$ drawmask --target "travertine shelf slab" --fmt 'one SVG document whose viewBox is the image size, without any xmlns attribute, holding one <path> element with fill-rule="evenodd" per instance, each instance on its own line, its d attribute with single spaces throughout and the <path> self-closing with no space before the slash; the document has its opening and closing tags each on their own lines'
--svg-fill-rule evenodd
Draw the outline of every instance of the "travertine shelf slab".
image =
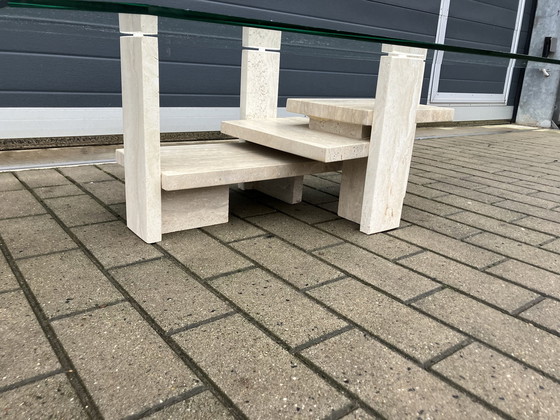
<svg viewBox="0 0 560 420">
<path fill-rule="evenodd" d="M 355 139 L 335 134 L 321 132 L 309 129 L 309 119 L 301 117 L 279 118 L 256 120 L 223 121 L 221 129 L 223 133 L 261 145 L 322 162 L 334 162 L 367 157 L 369 149 L 369 140 Z"/>
<path fill-rule="evenodd" d="M 288 98 L 286 110 L 290 112 L 306 115 L 312 117 L 354 124 L 365 125 L 372 125 L 374 110 L 375 99 L 368 98 L 346 99 L 330 99 Z M 419 105 L 417 109 L 416 119 L 416 123 L 425 123 L 449 121 L 453 121 L 454 109 L 450 108 L 423 105 Z"/>
<path fill-rule="evenodd" d="M 336 170 L 340 169 L 340 164 L 327 164 L 253 144 L 245 142 L 229 142 L 225 143 L 193 144 L 161 147 L 161 166 L 162 188 L 168 191 L 216 186 L 290 177 Z M 124 159 L 123 149 L 117 149 L 116 154 L 117 163 L 124 164 Z"/>
</svg>

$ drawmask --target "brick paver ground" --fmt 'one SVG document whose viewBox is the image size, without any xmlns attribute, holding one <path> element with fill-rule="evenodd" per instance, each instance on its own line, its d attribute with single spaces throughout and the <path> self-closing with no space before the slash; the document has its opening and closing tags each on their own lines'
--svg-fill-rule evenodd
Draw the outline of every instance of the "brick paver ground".
<svg viewBox="0 0 560 420">
<path fill-rule="evenodd" d="M 147 245 L 125 228 L 123 169 L 116 164 L 0 173 L 0 418 L 87 418 L 224 419 L 228 418 L 429 419 L 560 419 L 560 132 L 548 130 L 517 130 L 505 133 L 417 140 L 401 228 L 369 237 L 358 232 L 357 225 L 338 218 L 335 211 L 340 178 L 339 172 L 306 177 L 303 203 L 291 206 L 249 191 L 231 190 L 231 221 L 224 225 L 166 235 L 160 244 Z"/>
</svg>

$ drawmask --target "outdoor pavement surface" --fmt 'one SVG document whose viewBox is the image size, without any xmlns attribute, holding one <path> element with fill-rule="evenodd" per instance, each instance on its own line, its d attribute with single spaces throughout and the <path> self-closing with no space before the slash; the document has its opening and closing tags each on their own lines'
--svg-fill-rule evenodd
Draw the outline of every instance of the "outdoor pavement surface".
<svg viewBox="0 0 560 420">
<path fill-rule="evenodd" d="M 401 228 L 369 236 L 359 233 L 358 226 L 336 216 L 339 172 L 306 177 L 303 203 L 291 206 L 250 191 L 232 190 L 230 223 L 166 235 L 160 244 L 146 245 L 125 227 L 124 170 L 115 163 L 0 173 L 0 419 L 140 418 L 163 419 L 289 418 L 370 419 L 560 419 L 560 131 L 519 129 L 488 134 L 451 136 L 416 140 Z"/>
</svg>

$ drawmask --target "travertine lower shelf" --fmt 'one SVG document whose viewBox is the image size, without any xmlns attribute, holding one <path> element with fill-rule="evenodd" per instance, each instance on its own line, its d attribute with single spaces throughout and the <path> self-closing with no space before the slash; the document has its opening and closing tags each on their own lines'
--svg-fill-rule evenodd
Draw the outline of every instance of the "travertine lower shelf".
<svg viewBox="0 0 560 420">
<path fill-rule="evenodd" d="M 306 115 L 312 117 L 331 120 L 340 122 L 370 126 L 372 125 L 375 101 L 375 99 L 369 98 L 353 98 L 349 99 L 337 98 L 333 99 L 289 98 L 287 102 L 286 110 L 290 112 Z M 453 121 L 454 109 L 452 108 L 439 107 L 426 105 L 419 105 L 417 109 L 416 119 L 416 123 L 425 123 Z"/>
<path fill-rule="evenodd" d="M 336 170 L 340 169 L 340 163 L 328 164 L 285 153 L 272 149 L 245 142 L 225 142 L 224 143 L 192 144 L 161 147 L 161 166 L 162 188 L 168 191 L 216 186 L 290 177 Z M 116 154 L 117 162 L 124 165 L 124 156 L 123 149 L 118 149 Z"/>
<path fill-rule="evenodd" d="M 248 120 L 226 121 L 222 123 L 221 131 L 226 134 L 268 147 L 322 162 L 334 162 L 367 157 L 369 150 L 369 140 L 350 138 L 336 134 L 321 132 L 309 129 L 309 119 L 302 117 L 277 118 L 258 120 Z"/>
</svg>

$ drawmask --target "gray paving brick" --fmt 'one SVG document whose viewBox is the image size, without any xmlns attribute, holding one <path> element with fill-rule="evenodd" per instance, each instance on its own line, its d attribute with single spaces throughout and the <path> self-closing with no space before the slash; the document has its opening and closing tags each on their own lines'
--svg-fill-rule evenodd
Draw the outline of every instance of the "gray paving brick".
<svg viewBox="0 0 560 420">
<path fill-rule="evenodd" d="M 65 225 L 69 227 L 115 220 L 115 217 L 91 198 L 85 195 L 83 196 L 74 196 L 48 199 L 44 200 L 47 205 L 62 221 Z"/>
<path fill-rule="evenodd" d="M 86 386 L 97 403 L 103 416 L 107 418 L 121 418 L 144 410 L 162 401 L 183 393 L 201 384 L 195 376 L 136 312 L 127 304 L 119 304 L 74 317 L 62 319 L 52 323 L 56 333 L 69 355 Z"/>
<path fill-rule="evenodd" d="M 558 253 L 560 253 L 560 239 L 558 239 L 554 241 L 542 246 L 542 248 Z"/>
<path fill-rule="evenodd" d="M 315 285 L 330 280 L 341 277 L 343 273 L 328 265 L 308 254 L 284 242 L 277 238 L 271 236 L 258 238 L 232 244 L 233 247 L 289 282 L 299 288 L 303 288 Z"/>
<path fill-rule="evenodd" d="M 244 414 L 251 418 L 292 418 L 297 415 L 304 418 L 323 418 L 347 405 L 349 401 L 303 364 L 266 336 L 254 326 L 239 316 L 233 316 L 178 334 L 175 339 L 209 376 L 216 385 L 225 392 Z"/>
<path fill-rule="evenodd" d="M 258 202 L 253 198 L 248 197 L 243 193 L 230 189 L 229 204 L 229 209 L 230 213 L 235 215 L 238 217 L 243 218 L 271 213 L 275 212 L 275 210 Z"/>
<path fill-rule="evenodd" d="M 175 264 L 165 258 L 118 269 L 111 270 L 111 274 L 154 319 L 164 329 L 168 331 L 196 323 L 225 313 L 232 310 L 229 306 L 189 276 Z"/>
<path fill-rule="evenodd" d="M 560 236 L 560 223 L 556 223 L 551 221 L 545 220 L 535 217 L 530 216 L 513 222 L 517 225 L 522 226 L 542 232 L 556 236 Z"/>
<path fill-rule="evenodd" d="M 123 202 L 122 204 L 118 204 L 110 205 L 109 208 L 110 208 L 116 213 L 124 220 L 126 221 L 126 206 Z"/>
<path fill-rule="evenodd" d="M 420 251 L 421 249 L 415 246 L 395 238 L 383 233 L 379 233 L 374 235 L 366 235 L 359 231 L 359 225 L 349 221 L 343 219 L 325 223 L 318 225 L 319 228 L 339 237 L 347 241 L 369 250 L 388 259 L 394 259 Z"/>
<path fill-rule="evenodd" d="M 456 353 L 432 367 L 435 370 L 506 413 L 517 419 L 558 419 L 560 415 L 560 403 L 557 397 L 560 393 L 559 385 L 518 363 L 478 343 L 474 343 Z"/>
<path fill-rule="evenodd" d="M 414 303 L 421 309 L 488 344 L 497 348 L 555 377 L 560 379 L 560 360 L 558 356 L 560 349 L 560 340 L 556 337 L 525 322 L 505 314 L 451 290 L 447 289 Z"/>
<path fill-rule="evenodd" d="M 228 223 L 210 226 L 203 228 L 204 231 L 216 237 L 222 241 L 227 242 L 236 241 L 254 237 L 256 236 L 265 234 L 265 232 L 258 228 L 234 216 L 230 216 Z"/>
<path fill-rule="evenodd" d="M 458 208 L 492 217 L 504 221 L 509 222 L 523 216 L 522 213 L 507 210 L 496 206 L 501 204 L 501 202 L 492 204 L 492 205 L 453 195 L 438 198 L 437 200 L 457 207 Z"/>
<path fill-rule="evenodd" d="M 520 173 L 520 170 L 516 170 L 515 172 L 509 171 L 503 171 L 498 175 L 505 176 L 515 178 L 519 180 L 522 180 L 536 183 L 537 184 L 550 186 L 557 187 L 557 181 L 549 180 L 545 178 L 541 177 L 535 177 L 535 171 L 530 171 L 526 174 Z"/>
<path fill-rule="evenodd" d="M 552 273 L 524 263 L 514 260 L 508 260 L 487 270 L 489 272 L 497 275 L 540 292 L 560 299 L 560 275 Z"/>
<path fill-rule="evenodd" d="M 352 279 L 347 279 L 309 291 L 310 294 L 336 311 L 352 320 L 374 334 L 413 357 L 423 362 L 428 360 L 462 341 L 464 337 L 420 313 Z"/>
<path fill-rule="evenodd" d="M 534 197 L 535 197 L 540 199 L 549 201 L 554 203 L 558 205 L 560 202 L 560 188 L 557 189 L 559 190 L 555 192 L 557 193 L 544 192 L 540 192 L 534 193 L 529 196 Z"/>
<path fill-rule="evenodd" d="M 276 209 L 306 223 L 311 224 L 319 223 L 332 220 L 338 217 L 331 212 L 310 204 L 303 202 L 295 204 L 290 204 L 274 199 L 268 199 L 263 201 L 271 207 Z"/>
<path fill-rule="evenodd" d="M 303 188 L 303 200 L 308 203 L 317 205 L 318 204 L 331 203 L 329 202 L 338 201 L 337 197 L 312 188 L 304 185 Z"/>
<path fill-rule="evenodd" d="M 505 191 L 499 188 L 491 187 L 487 187 L 479 191 L 481 191 L 501 197 L 505 199 L 511 200 L 528 204 L 532 206 L 541 207 L 546 209 L 550 209 L 558 205 L 560 203 L 546 200 L 533 196 L 528 196 L 526 195 L 508 191 Z"/>
<path fill-rule="evenodd" d="M 474 176 L 466 179 L 469 181 L 471 181 L 488 186 L 497 188 L 503 190 L 514 192 L 521 194 L 528 194 L 536 192 L 537 190 L 533 188 L 528 188 L 524 186 L 520 183 L 512 184 L 504 182 L 501 182 L 487 178 Z"/>
<path fill-rule="evenodd" d="M 328 333 L 344 327 L 348 324 L 327 311 L 304 295 L 299 293 L 264 271 L 256 269 L 224 277 L 212 282 L 212 286 L 229 298 L 251 316 L 280 338 L 292 348 L 317 338 Z"/>
<path fill-rule="evenodd" d="M 43 215 L 0 221 L 0 232 L 12 255 L 15 259 L 76 248 L 76 244 L 52 218 L 47 214 Z"/>
<path fill-rule="evenodd" d="M 484 233 L 467 239 L 466 241 L 476 245 L 520 260 L 556 272 L 560 272 L 560 255 L 543 249 L 538 248 L 492 234 L 488 233 Z"/>
<path fill-rule="evenodd" d="M 350 244 L 344 244 L 316 252 L 317 255 L 354 276 L 387 292 L 400 299 L 405 300 L 412 298 L 421 294 L 439 287 L 438 284 L 424 277 L 375 255 L 367 251 Z"/>
<path fill-rule="evenodd" d="M 253 223 L 277 236 L 286 240 L 306 250 L 312 250 L 321 247 L 336 244 L 343 241 L 318 229 L 303 223 L 280 213 L 275 213 L 267 215 L 255 217 L 248 219 Z"/>
<path fill-rule="evenodd" d="M 404 205 L 421 210 L 438 215 L 443 216 L 455 213 L 461 210 L 459 209 L 439 202 L 432 199 L 428 199 L 418 196 L 411 194 L 406 194 L 404 201 Z M 437 199 L 439 200 L 448 196 L 444 196 Z"/>
<path fill-rule="evenodd" d="M 206 391 L 188 399 L 175 404 L 144 418 L 154 420 L 190 419 L 205 420 L 223 420 L 235 418 L 210 392 Z"/>
<path fill-rule="evenodd" d="M 403 219 L 409 222 L 446 235 L 458 239 L 479 232 L 479 230 L 470 226 L 463 224 L 410 207 L 404 205 L 402 216 Z M 451 218 L 454 216 L 447 216 Z"/>
<path fill-rule="evenodd" d="M 114 181 L 87 183 L 83 186 L 96 197 L 104 203 L 108 205 L 113 204 L 123 203 L 126 201 L 125 196 L 125 187 L 123 183 L 115 180 Z"/>
<path fill-rule="evenodd" d="M 6 290 L 10 290 L 18 288 L 19 284 L 3 254 L 0 252 L 0 292 Z"/>
<path fill-rule="evenodd" d="M 39 187 L 34 190 L 37 195 L 42 199 L 54 198 L 70 196 L 81 195 L 86 194 L 74 184 L 66 184 L 68 185 L 51 186 Z"/>
<path fill-rule="evenodd" d="M 448 419 L 457 418 L 495 418 L 495 415 L 471 400 L 464 394 L 420 368 L 367 335 L 354 330 L 330 339 L 301 353 L 343 386 L 356 394 L 364 401 L 385 417 L 394 419 L 415 418 L 425 419 L 436 418 Z"/>
<path fill-rule="evenodd" d="M 59 374 L 52 377 L 11 390 L 0 395 L 0 415 L 7 419 L 87 419 L 88 417 L 81 407 L 78 398 L 70 384 L 63 374 Z"/>
<path fill-rule="evenodd" d="M 26 259 L 18 262 L 18 266 L 47 316 L 52 317 L 63 315 L 91 308 L 99 307 L 123 298 L 122 296 L 86 256 L 80 250 L 75 250 L 38 257 Z"/>
<path fill-rule="evenodd" d="M 334 182 L 330 180 L 311 175 L 304 177 L 304 185 L 315 189 L 328 194 L 338 197 L 340 190 L 340 182 Z"/>
<path fill-rule="evenodd" d="M 116 222 L 104 223 L 95 225 L 78 227 L 71 230 L 79 239 L 93 254 L 105 268 L 108 268 L 133 263 L 163 256 L 160 252 L 151 245 L 147 244 L 140 239 L 121 222 Z"/>
<path fill-rule="evenodd" d="M 455 215 L 447 216 L 451 219 L 494 233 L 516 240 L 527 243 L 531 245 L 536 245 L 553 238 L 552 236 L 526 228 L 501 221 L 479 214 L 466 211 Z"/>
<path fill-rule="evenodd" d="M 559 212 L 538 207 L 527 204 L 514 201 L 507 200 L 495 204 L 502 208 L 513 210 L 517 212 L 547 220 L 554 222 L 558 222 L 559 218 Z"/>
<path fill-rule="evenodd" d="M 109 173 L 114 176 L 123 181 L 124 181 L 125 172 L 124 170 L 124 166 L 114 163 L 108 163 L 110 164 L 106 164 L 98 165 L 98 168 L 105 172 Z"/>
<path fill-rule="evenodd" d="M 457 186 L 441 182 L 439 183 L 430 184 L 430 188 L 452 194 L 458 196 L 477 201 L 488 204 L 503 200 L 500 196 L 492 195 L 488 193 L 481 192 L 481 190 L 474 190 L 467 188 Z"/>
<path fill-rule="evenodd" d="M 18 180 L 12 173 L 6 173 L 0 173 L 0 191 L 7 191 L 20 190 L 24 188 L 23 186 Z"/>
<path fill-rule="evenodd" d="M 15 191 L 6 191 L 0 192 L 0 219 L 14 218 L 17 217 L 41 214 L 47 213 L 45 210 L 40 204 L 27 190 L 17 190 Z"/>
<path fill-rule="evenodd" d="M 36 188 L 48 186 L 67 185 L 72 183 L 69 180 L 59 173 L 54 169 L 42 169 L 40 170 L 35 170 L 23 171 L 17 172 L 17 176 L 20 180 L 24 182 L 31 188 Z"/>
<path fill-rule="evenodd" d="M 370 419 L 374 419 L 378 418 L 367 413 L 362 409 L 357 409 L 359 410 L 355 410 L 349 414 L 341 418 L 341 420 L 359 420 Z"/>
<path fill-rule="evenodd" d="M 338 201 L 334 201 L 334 202 L 325 203 L 317 205 L 319 206 L 319 207 L 336 215 L 338 214 Z"/>
<path fill-rule="evenodd" d="M 411 242 L 417 245 L 478 268 L 484 267 L 501 260 L 503 257 L 489 251 L 484 250 L 474 246 L 420 227 L 413 226 L 393 231 L 390 234 L 397 237 Z"/>
<path fill-rule="evenodd" d="M 84 183 L 103 181 L 111 181 L 115 179 L 109 175 L 96 167 L 91 165 L 85 165 L 87 166 L 65 167 L 60 169 L 63 174 L 70 177 L 76 181 L 80 183 Z"/>
<path fill-rule="evenodd" d="M 159 244 L 187 267 L 202 278 L 206 278 L 234 271 L 252 266 L 249 261 L 237 254 L 199 230 L 190 230 L 164 235 L 164 240 Z"/>
<path fill-rule="evenodd" d="M 539 296 L 537 294 L 462 264 L 453 261 L 430 252 L 426 252 L 398 261 L 404 265 L 418 271 L 443 283 L 465 292 L 497 306 L 510 312 L 535 299 Z"/>
<path fill-rule="evenodd" d="M 8 293 L 0 294 L 0 344 L 0 388 L 19 382 L 23 380 L 54 371 L 61 367 L 30 307 L 22 292 L 15 291 Z"/>
<path fill-rule="evenodd" d="M 560 302 L 550 299 L 546 299 L 525 311 L 520 314 L 522 318 L 530 320 L 560 334 Z"/>
<path fill-rule="evenodd" d="M 442 196 L 447 195 L 447 193 L 431 188 L 431 185 L 428 187 L 414 184 L 409 182 L 407 186 L 406 192 L 429 199 Z"/>
<path fill-rule="evenodd" d="M 515 184 L 531 190 L 531 192 L 546 192 L 557 195 L 560 195 L 560 187 L 556 187 L 543 185 L 528 181 L 520 181 Z"/>
</svg>

